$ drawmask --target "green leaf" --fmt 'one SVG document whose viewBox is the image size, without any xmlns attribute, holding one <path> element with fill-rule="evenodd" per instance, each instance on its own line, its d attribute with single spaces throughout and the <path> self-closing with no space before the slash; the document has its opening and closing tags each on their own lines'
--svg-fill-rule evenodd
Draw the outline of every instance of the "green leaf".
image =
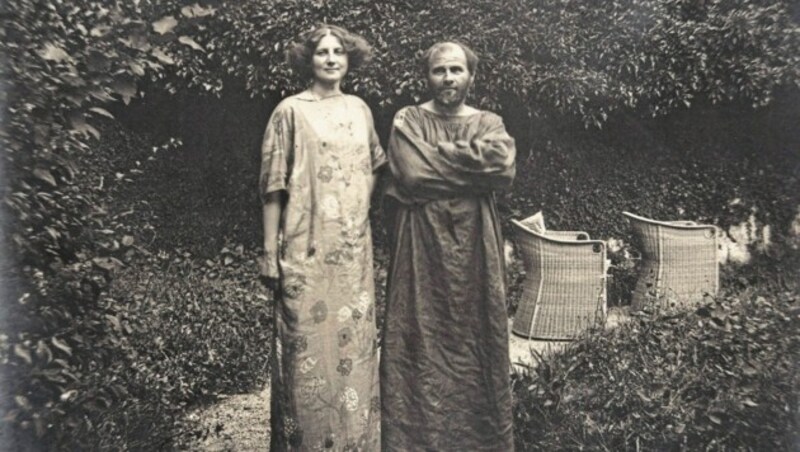
<svg viewBox="0 0 800 452">
<path fill-rule="evenodd" d="M 152 55 L 158 59 L 161 63 L 169 65 L 174 65 L 175 63 L 174 59 L 163 51 L 163 50 L 159 48 L 155 48 L 151 51 L 151 55 Z"/>
<path fill-rule="evenodd" d="M 212 7 L 205 8 L 196 3 L 190 6 L 186 6 L 181 9 L 181 13 L 186 17 L 204 17 L 214 15 L 217 11 Z"/>
<path fill-rule="evenodd" d="M 199 44 L 190 37 L 188 36 L 180 36 L 178 39 L 179 42 L 192 48 L 203 52 L 206 51 Z"/>
<path fill-rule="evenodd" d="M 20 395 L 15 395 L 14 399 L 17 405 L 21 408 L 25 410 L 30 410 L 32 407 L 29 401 L 26 396 Z"/>
<path fill-rule="evenodd" d="M 94 107 L 90 108 L 90 111 L 101 115 L 111 119 L 115 119 L 114 118 L 113 114 L 102 108 L 98 107 Z"/>
<path fill-rule="evenodd" d="M 63 402 L 66 402 L 72 399 L 77 395 L 78 391 L 74 389 L 63 392 L 58 399 Z"/>
<path fill-rule="evenodd" d="M 27 364 L 32 365 L 33 361 L 32 357 L 30 353 L 23 344 L 15 344 L 14 349 L 14 354 L 24 360 Z"/>
<path fill-rule="evenodd" d="M 135 62 L 129 62 L 129 66 L 131 70 L 135 75 L 139 76 L 143 76 L 145 75 L 145 71 L 143 66 Z"/>
<path fill-rule="evenodd" d="M 52 61 L 59 62 L 71 60 L 70 55 L 64 50 L 60 47 L 52 43 L 46 43 L 45 45 L 39 52 L 40 57 L 47 61 Z"/>
<path fill-rule="evenodd" d="M 55 337 L 51 337 L 51 343 L 57 348 L 61 350 L 67 354 L 67 355 L 72 356 L 72 351 L 70 347 L 64 342 Z"/>
<path fill-rule="evenodd" d="M 57 185 L 56 181 L 50 170 L 41 168 L 35 168 L 33 171 L 33 175 L 38 179 L 47 183 L 53 187 L 56 187 Z"/>
<path fill-rule="evenodd" d="M 116 80 L 112 83 L 111 88 L 115 93 L 119 94 L 123 98 L 123 102 L 127 105 L 133 97 L 135 97 L 137 93 L 136 84 L 129 80 Z"/>
<path fill-rule="evenodd" d="M 742 401 L 742 404 L 749 407 L 755 407 L 759 405 L 751 399 L 750 398 L 746 398 L 746 399 Z"/>
<path fill-rule="evenodd" d="M 79 133 L 85 136 L 92 136 L 96 139 L 100 139 L 100 132 L 96 128 L 92 126 L 87 122 L 83 113 L 81 112 L 74 112 L 70 114 L 69 119 L 71 125 L 74 132 Z"/>
<path fill-rule="evenodd" d="M 152 23 L 152 27 L 155 32 L 163 35 L 170 32 L 178 25 L 178 21 L 174 17 L 170 16 L 166 16 Z"/>
<path fill-rule="evenodd" d="M 119 268 L 124 267 L 123 263 L 117 259 L 112 257 L 98 257 L 92 259 L 92 262 L 98 267 L 108 271 L 113 271 Z"/>
</svg>

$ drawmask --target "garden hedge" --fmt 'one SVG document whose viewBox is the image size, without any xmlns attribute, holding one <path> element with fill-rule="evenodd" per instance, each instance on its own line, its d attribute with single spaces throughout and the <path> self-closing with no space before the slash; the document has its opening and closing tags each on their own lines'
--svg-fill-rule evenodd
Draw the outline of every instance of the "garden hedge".
<svg viewBox="0 0 800 452">
<path fill-rule="evenodd" d="M 41 447 L 91 448 L 100 444 L 131 445 L 128 435 L 141 432 L 124 428 L 131 416 L 147 420 L 151 409 L 131 406 L 138 383 L 117 358 L 130 341 L 107 294 L 126 262 L 147 262 L 142 232 L 128 220 L 130 207 L 113 204 L 111 193 L 120 185 L 145 179 L 135 165 L 118 172 L 114 150 L 149 150 L 152 145 L 103 126 L 144 92 L 195 95 L 201 92 L 224 98 L 232 87 L 243 86 L 247 96 L 277 99 L 302 87 L 282 62 L 285 46 L 301 32 L 320 22 L 337 23 L 364 35 L 377 49 L 375 61 L 349 79 L 346 89 L 367 98 L 383 125 L 398 107 L 419 100 L 425 93 L 417 71 L 421 52 L 436 40 L 456 38 L 469 42 L 483 57 L 473 98 L 479 106 L 495 109 L 509 118 L 509 126 L 521 131 L 534 120 L 567 120 L 598 128 L 615 115 L 630 114 L 639 117 L 678 111 L 703 102 L 738 101 L 757 107 L 769 104 L 779 90 L 799 84 L 797 4 L 774 0 L 690 2 L 686 1 L 616 0 L 607 2 L 535 0 L 429 2 L 416 0 L 386 2 L 249 0 L 239 2 L 170 0 L 49 2 L 42 0 L 12 0 L 1 5 L 0 78 L 3 82 L 2 187 L 3 320 L 2 338 L 3 411 L 19 437 Z M 88 439 L 100 424 L 110 436 Z M 524 152 L 535 133 L 519 134 Z M 170 388 L 164 407 L 178 399 Z M 118 409 L 121 417 L 108 415 Z"/>
</svg>

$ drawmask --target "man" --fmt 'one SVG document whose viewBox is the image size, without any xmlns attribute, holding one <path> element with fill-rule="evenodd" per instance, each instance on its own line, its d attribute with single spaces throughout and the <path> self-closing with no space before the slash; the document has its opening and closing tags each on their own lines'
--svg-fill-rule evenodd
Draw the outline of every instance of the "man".
<svg viewBox="0 0 800 452">
<path fill-rule="evenodd" d="M 388 148 L 390 174 L 384 203 L 390 236 L 391 260 L 381 362 L 382 443 L 384 450 L 397 451 L 455 450 L 468 451 L 513 451 L 507 320 L 502 237 L 493 192 L 510 186 L 515 173 L 515 145 L 498 115 L 465 105 L 465 99 L 474 80 L 478 58 L 468 47 L 452 41 L 434 44 L 423 56 L 431 100 L 422 104 L 401 109 L 395 117 Z"/>
</svg>

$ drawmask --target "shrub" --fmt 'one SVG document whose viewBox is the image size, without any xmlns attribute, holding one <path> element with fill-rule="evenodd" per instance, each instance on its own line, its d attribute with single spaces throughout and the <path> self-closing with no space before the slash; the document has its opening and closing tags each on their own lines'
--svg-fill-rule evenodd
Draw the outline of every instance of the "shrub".
<svg viewBox="0 0 800 452">
<path fill-rule="evenodd" d="M 736 295 L 729 294 L 692 312 L 653 311 L 633 318 L 630 322 L 609 331 L 593 330 L 559 354 L 540 358 L 536 370 L 513 375 L 516 448 L 520 450 L 652 450 L 792 450 L 800 438 L 796 365 L 800 352 L 797 292 L 764 293 L 751 289 Z"/>
<path fill-rule="evenodd" d="M 622 0 L 596 5 L 588 1 L 510 0 L 504 3 L 463 1 L 442 4 L 412 0 L 388 3 L 345 0 L 335 2 L 254 0 L 232 4 L 215 1 L 199 4 L 190 0 L 125 2 L 16 0 L 2 5 L 1 73 L 4 85 L 2 147 L 4 165 L 2 219 L 3 282 L 10 288 L 3 323 L 8 338 L 3 344 L 4 410 L 22 436 L 44 447 L 96 448 L 131 434 L 112 412 L 118 411 L 123 418 L 160 409 L 123 378 L 131 361 L 121 361 L 116 351 L 133 347 L 116 326 L 121 308 L 105 298 L 120 267 L 137 260 L 138 246 L 152 230 L 135 230 L 131 221 L 145 206 L 137 204 L 134 210 L 108 202 L 108 187 L 131 179 L 108 163 L 113 153 L 104 146 L 102 121 L 113 118 L 111 103 L 127 103 L 139 95 L 138 81 L 145 79 L 154 92 L 177 93 L 196 88 L 221 96 L 228 77 L 242 82 L 250 95 L 286 94 L 302 87 L 281 62 L 286 44 L 317 21 L 337 22 L 365 35 L 379 49 L 376 61 L 348 81 L 349 88 L 379 107 L 376 116 L 383 125 L 398 106 L 418 100 L 425 90 L 414 70 L 420 52 L 435 40 L 460 37 L 485 56 L 475 96 L 478 105 L 503 110 L 519 126 L 534 116 L 572 115 L 585 124 L 599 125 L 613 110 L 672 111 L 701 97 L 714 101 L 737 98 L 759 106 L 769 102 L 778 87 L 797 83 L 798 33 L 789 4 L 779 1 L 685 3 L 681 1 Z M 212 382 L 200 379 L 197 387 L 167 386 L 167 400 L 184 390 L 201 392 Z M 164 376 L 168 369 L 153 367 L 151 372 Z M 93 439 L 90 432 L 114 432 Z M 681 203 L 692 194 L 674 195 Z"/>
<path fill-rule="evenodd" d="M 221 8 L 215 22 L 196 38 L 209 52 L 196 52 L 182 62 L 179 74 L 193 84 L 215 92 L 223 85 L 223 72 L 244 80 L 251 94 L 279 92 L 283 95 L 303 89 L 304 82 L 295 79 L 283 61 L 283 50 L 302 32 L 321 22 L 337 23 L 364 35 L 377 49 L 376 61 L 349 79 L 347 87 L 380 106 L 383 114 L 425 96 L 425 87 L 418 74 L 420 53 L 434 42 L 443 39 L 461 39 L 471 44 L 482 56 L 474 99 L 481 106 L 505 110 L 525 122 L 533 115 L 553 116 L 565 113 L 580 118 L 586 124 L 601 125 L 612 111 L 634 109 L 651 115 L 686 107 L 703 98 L 714 102 L 743 98 L 758 106 L 770 103 L 777 87 L 797 83 L 800 34 L 793 19 L 793 5 L 782 0 L 754 1 L 689 2 L 681 0 L 616 0 L 599 3 L 586 0 L 509 0 L 502 2 L 463 0 L 444 3 L 408 0 L 387 3 L 344 0 L 334 2 L 253 0 Z"/>
</svg>

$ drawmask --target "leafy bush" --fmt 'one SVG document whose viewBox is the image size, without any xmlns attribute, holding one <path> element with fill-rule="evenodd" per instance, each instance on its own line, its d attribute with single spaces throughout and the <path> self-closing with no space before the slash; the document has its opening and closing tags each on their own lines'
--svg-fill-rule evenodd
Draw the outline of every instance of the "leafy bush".
<svg viewBox="0 0 800 452">
<path fill-rule="evenodd" d="M 271 333 L 271 303 L 267 293 L 259 284 L 254 264 L 255 253 L 246 251 L 239 245 L 232 249 L 224 248 L 215 259 L 200 260 L 180 251 L 172 255 L 163 252 L 134 267 L 130 267 L 116 278 L 109 296 L 117 306 L 120 325 L 126 332 L 131 345 L 137 352 L 130 368 L 144 371 L 145 377 L 141 387 L 185 405 L 215 394 L 248 391 L 266 382 Z"/>
<path fill-rule="evenodd" d="M 124 206 L 114 202 L 109 191 L 133 182 L 139 167 L 119 156 L 130 149 L 144 163 L 152 146 L 106 129 L 103 124 L 114 117 L 146 87 L 149 93 L 185 93 L 194 88 L 218 95 L 241 82 L 247 95 L 264 97 L 298 90 L 301 85 L 282 63 L 284 46 L 312 24 L 324 21 L 337 22 L 365 35 L 379 50 L 375 63 L 349 79 L 348 89 L 369 99 L 384 127 L 396 108 L 419 99 L 425 89 L 414 70 L 420 52 L 435 40 L 460 37 L 485 56 L 474 98 L 479 105 L 504 111 L 523 144 L 537 137 L 525 132 L 532 116 L 555 118 L 567 113 L 585 124 L 601 124 L 613 110 L 662 113 L 705 98 L 714 101 L 736 98 L 758 106 L 769 102 L 779 87 L 798 83 L 798 31 L 788 2 L 774 1 L 690 3 L 680 1 L 622 0 L 597 5 L 589 1 L 513 0 L 501 4 L 461 0 L 444 4 L 411 0 L 387 3 L 344 0 L 335 2 L 254 0 L 231 3 L 182 0 L 125 2 L 15 0 L 2 5 L 1 75 L 4 82 L 2 148 L 4 164 L 2 218 L 3 283 L 8 292 L 3 319 L 2 370 L 5 396 L 0 404 L 19 437 L 20 447 L 82 448 L 127 447 L 124 439 L 160 426 L 139 424 L 143 418 L 156 422 L 170 403 L 232 384 L 235 375 L 215 383 L 201 376 L 196 383 L 179 380 L 189 362 L 217 366 L 198 355 L 184 355 L 162 366 L 147 360 L 141 373 L 130 372 L 148 341 L 124 330 L 125 309 L 107 296 L 116 275 L 125 274 L 127 283 L 138 284 L 125 266 L 143 262 L 142 275 L 154 264 L 140 255 L 154 236 L 146 201 Z M 134 378 L 157 374 L 163 390 L 163 404 L 156 404 Z M 175 300 L 176 311 L 164 311 L 162 327 L 172 326 L 191 307 Z M 146 313 L 135 310 L 127 320 L 134 329 Z M 622 184 L 617 189 L 656 190 L 648 185 Z M 664 206 L 692 197 L 685 193 L 662 201 Z M 169 336 L 173 348 L 188 346 L 178 336 Z M 157 295 L 178 300 L 173 288 Z M 254 368 L 234 372 L 250 379 Z M 564 203 L 563 211 L 584 214 Z M 235 343 L 218 342 L 219 352 Z M 246 302 L 231 294 L 233 304 Z M 217 288 L 228 295 L 233 287 Z"/>
<path fill-rule="evenodd" d="M 610 278 L 608 282 L 610 304 L 627 304 L 635 276 L 635 259 L 641 249 L 632 236 L 632 230 L 622 216 L 623 210 L 661 220 L 687 219 L 719 225 L 724 232 L 753 216 L 759 229 L 769 224 L 773 249 L 791 245 L 791 228 L 800 200 L 800 157 L 795 150 L 800 146 L 800 135 L 794 125 L 800 118 L 800 111 L 795 107 L 799 92 L 794 90 L 784 93 L 782 100 L 768 108 L 755 112 L 742 105 L 710 106 L 655 119 L 611 118 L 604 130 L 583 131 L 568 123 L 539 122 L 537 141 L 531 143 L 531 154 L 520 161 L 513 190 L 502 199 L 501 207 L 504 218 L 520 218 L 543 210 L 548 229 L 586 230 L 594 238 L 609 240 Z"/>
<path fill-rule="evenodd" d="M 736 295 L 727 295 L 692 312 L 653 311 L 636 317 L 616 329 L 591 331 L 560 354 L 539 358 L 539 366 L 533 371 L 513 375 L 516 448 L 524 450 L 793 450 L 800 438 L 796 364 L 800 358 L 800 322 L 797 291 L 764 293 L 751 289 Z"/>
<path fill-rule="evenodd" d="M 585 123 L 600 125 L 613 110 L 632 109 L 657 114 L 688 106 L 700 99 L 715 101 L 745 99 L 758 106 L 771 102 L 776 87 L 799 82 L 797 49 L 800 41 L 790 2 L 780 0 L 754 1 L 689 2 L 681 0 L 616 0 L 599 3 L 587 0 L 510 0 L 502 2 L 461 0 L 444 3 L 410 0 L 385 3 L 344 0 L 334 2 L 253 0 L 221 8 L 215 21 L 196 38 L 208 52 L 194 52 L 180 64 L 181 77 L 212 92 L 224 85 L 223 73 L 243 79 L 251 94 L 279 92 L 283 95 L 302 89 L 302 81 L 295 80 L 283 60 L 283 50 L 298 34 L 321 22 L 338 23 L 364 35 L 378 50 L 375 61 L 348 81 L 349 88 L 379 106 L 384 114 L 426 95 L 417 70 L 422 51 L 437 40 L 458 38 L 470 43 L 485 58 L 478 75 L 475 99 L 482 106 L 505 110 L 525 121 L 535 114 L 550 116 L 564 113 L 580 117 Z"/>
</svg>

